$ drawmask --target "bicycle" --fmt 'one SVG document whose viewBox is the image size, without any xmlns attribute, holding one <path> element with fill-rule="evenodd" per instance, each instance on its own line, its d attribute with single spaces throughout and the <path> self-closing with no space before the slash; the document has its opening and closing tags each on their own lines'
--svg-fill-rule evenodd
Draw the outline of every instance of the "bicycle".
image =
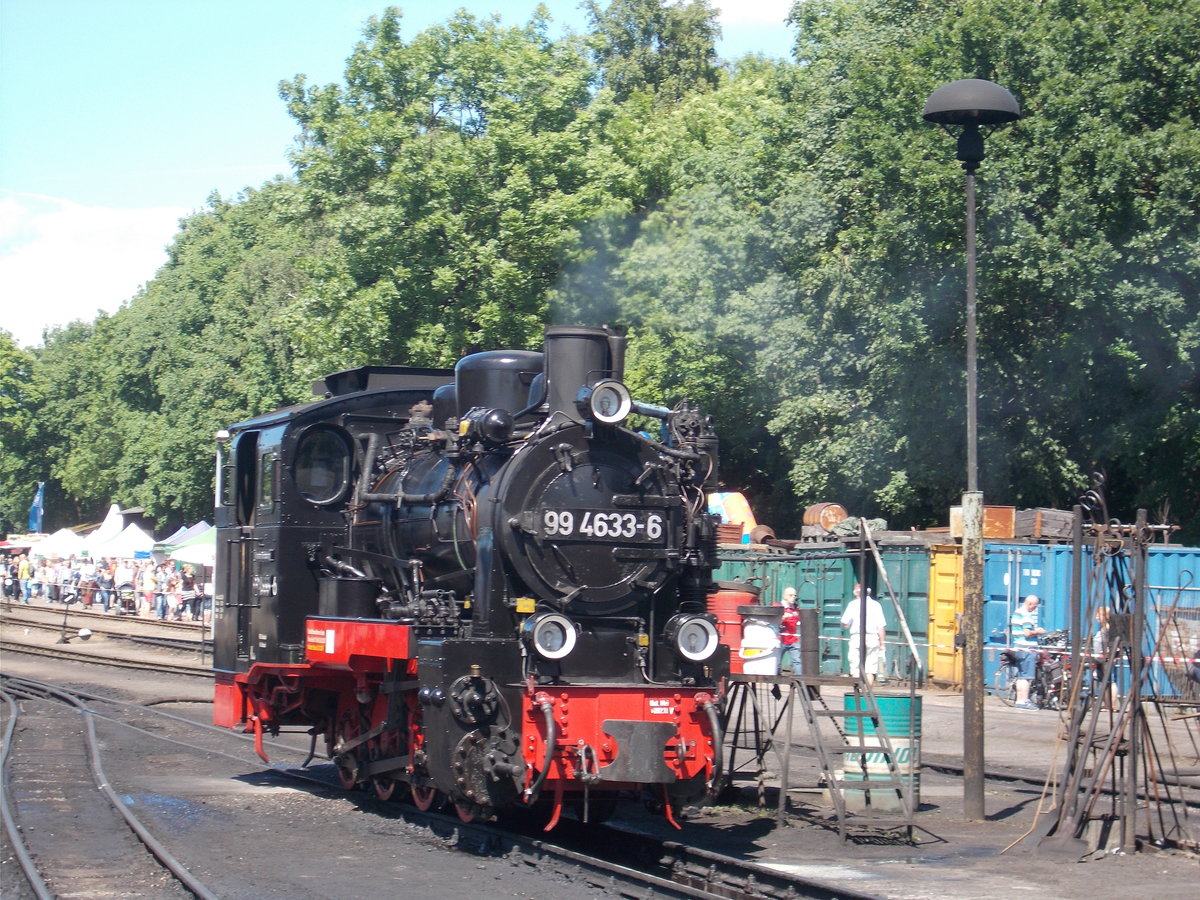
<svg viewBox="0 0 1200 900">
<path fill-rule="evenodd" d="M 1039 709 L 1061 710 L 1066 702 L 1064 691 L 1070 683 L 1067 677 L 1067 665 L 1066 630 L 1061 630 L 1041 636 L 1038 640 L 1037 659 L 1034 678 L 1030 680 L 1029 700 Z M 1001 665 L 994 675 L 994 693 L 1005 705 L 1012 706 L 1016 704 L 1016 683 L 1019 672 L 1015 651 L 1005 649 L 1001 654 Z"/>
</svg>

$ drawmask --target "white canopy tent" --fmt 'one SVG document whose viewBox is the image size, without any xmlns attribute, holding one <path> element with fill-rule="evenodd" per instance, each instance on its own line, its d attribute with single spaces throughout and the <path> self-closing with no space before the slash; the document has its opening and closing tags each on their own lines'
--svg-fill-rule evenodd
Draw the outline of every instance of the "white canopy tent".
<svg viewBox="0 0 1200 900">
<path fill-rule="evenodd" d="M 63 528 L 52 534 L 47 538 L 32 545 L 30 549 L 30 556 L 48 559 L 65 559 L 83 554 L 86 544 L 85 539 L 69 529 Z"/>
<path fill-rule="evenodd" d="M 97 560 L 106 558 L 125 559 L 132 559 L 141 554 L 147 557 L 153 549 L 155 543 L 154 538 L 136 525 L 131 523 L 121 532 L 107 541 L 87 547 L 91 558 Z"/>
<path fill-rule="evenodd" d="M 96 548 L 106 543 L 120 535 L 124 527 L 124 521 L 119 506 L 112 503 L 102 524 L 85 539 L 85 548 L 93 559 L 97 558 Z"/>
<path fill-rule="evenodd" d="M 156 544 L 156 550 L 169 551 L 170 547 L 180 546 L 189 542 L 194 538 L 201 535 L 213 528 L 205 519 L 200 521 L 188 527 L 182 526 L 174 533 Z"/>
<path fill-rule="evenodd" d="M 156 549 L 174 544 L 179 543 L 187 539 L 191 532 L 189 528 L 181 525 L 169 536 L 156 543 Z"/>
</svg>

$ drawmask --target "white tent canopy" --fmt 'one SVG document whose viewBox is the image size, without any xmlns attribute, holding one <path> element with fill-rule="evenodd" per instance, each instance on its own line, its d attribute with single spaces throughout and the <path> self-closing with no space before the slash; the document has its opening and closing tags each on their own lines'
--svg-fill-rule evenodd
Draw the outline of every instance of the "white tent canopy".
<svg viewBox="0 0 1200 900">
<path fill-rule="evenodd" d="M 102 543 L 88 547 L 90 555 L 93 559 L 113 558 L 122 559 L 133 559 L 140 553 L 148 555 L 155 545 L 154 538 L 136 525 L 132 523 L 117 535 Z"/>
<path fill-rule="evenodd" d="M 85 539 L 85 547 L 92 558 L 97 558 L 96 548 L 120 535 L 124 527 L 124 521 L 119 506 L 112 503 L 102 524 Z"/>
<path fill-rule="evenodd" d="M 213 527 L 206 521 L 202 520 L 188 527 L 182 526 L 174 533 L 156 544 L 156 550 L 165 550 L 188 543 L 193 539 L 209 531 Z"/>
<path fill-rule="evenodd" d="M 34 544 L 30 550 L 30 555 L 35 557 L 64 559 L 82 555 L 85 548 L 85 539 L 69 529 L 64 528 L 57 531 L 45 539 Z"/>
<path fill-rule="evenodd" d="M 160 546 L 167 546 L 184 541 L 189 536 L 190 528 L 181 525 L 169 536 L 156 543 L 156 549 Z"/>
</svg>

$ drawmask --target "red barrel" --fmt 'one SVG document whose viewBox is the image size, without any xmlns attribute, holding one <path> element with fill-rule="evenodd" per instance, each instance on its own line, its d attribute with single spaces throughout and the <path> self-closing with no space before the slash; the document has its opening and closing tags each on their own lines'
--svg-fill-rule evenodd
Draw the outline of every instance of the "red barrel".
<svg viewBox="0 0 1200 900">
<path fill-rule="evenodd" d="M 739 606 L 758 605 L 760 589 L 755 585 L 737 582 L 717 582 L 718 591 L 708 596 L 708 611 L 717 616 L 717 628 L 721 642 L 730 646 L 730 671 L 735 674 L 743 673 L 743 661 L 738 655 L 742 641 L 742 617 L 738 611 Z"/>
</svg>

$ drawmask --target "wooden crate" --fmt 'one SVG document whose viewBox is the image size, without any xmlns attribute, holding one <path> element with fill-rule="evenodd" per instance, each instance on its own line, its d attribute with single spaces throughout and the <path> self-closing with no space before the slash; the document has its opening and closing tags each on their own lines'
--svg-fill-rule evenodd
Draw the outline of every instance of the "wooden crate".
<svg viewBox="0 0 1200 900">
<path fill-rule="evenodd" d="M 1053 509 L 1037 508 L 1017 511 L 1015 522 L 1015 537 L 1037 540 L 1059 541 L 1072 539 L 1073 513 L 1070 511 Z"/>
<path fill-rule="evenodd" d="M 1015 535 L 1015 526 L 1016 508 L 1008 506 L 983 506 L 983 539 L 1004 540 L 1013 539 Z M 961 506 L 950 507 L 950 537 L 960 540 L 963 536 L 963 519 Z"/>
</svg>

